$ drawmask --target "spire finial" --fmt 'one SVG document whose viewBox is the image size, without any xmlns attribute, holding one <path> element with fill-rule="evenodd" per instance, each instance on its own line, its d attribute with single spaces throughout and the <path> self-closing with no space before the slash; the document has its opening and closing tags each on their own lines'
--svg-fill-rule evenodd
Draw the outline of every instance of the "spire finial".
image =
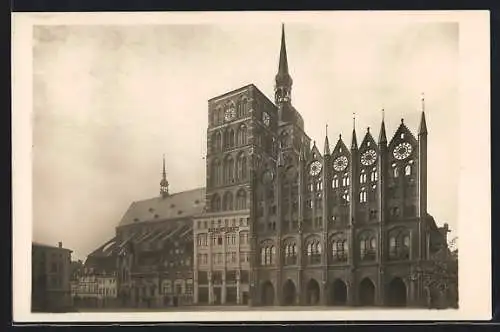
<svg viewBox="0 0 500 332">
<path fill-rule="evenodd" d="M 163 179 L 166 179 L 166 173 L 165 158 L 165 154 L 163 154 L 163 169 L 162 176 L 163 174 Z"/>
<path fill-rule="evenodd" d="M 425 110 L 425 94 L 423 91 L 421 94 L 421 109 L 423 113 Z"/>
<path fill-rule="evenodd" d="M 164 197 L 168 196 L 168 188 L 169 184 L 167 179 L 166 176 L 165 156 L 165 154 L 164 153 L 163 156 L 163 163 L 162 174 L 162 178 L 160 182 L 160 193 L 162 197 Z"/>
<path fill-rule="evenodd" d="M 357 113 L 353 112 L 353 129 L 355 129 L 356 125 L 356 114 Z"/>
<path fill-rule="evenodd" d="M 326 124 L 325 127 L 325 136 L 324 151 L 324 155 L 329 155 L 330 153 L 329 141 L 328 136 L 328 124 Z"/>
<path fill-rule="evenodd" d="M 387 143 L 386 133 L 385 126 L 385 111 L 383 107 L 382 110 L 382 119 L 380 131 L 379 136 L 379 144 L 383 144 Z"/>
</svg>

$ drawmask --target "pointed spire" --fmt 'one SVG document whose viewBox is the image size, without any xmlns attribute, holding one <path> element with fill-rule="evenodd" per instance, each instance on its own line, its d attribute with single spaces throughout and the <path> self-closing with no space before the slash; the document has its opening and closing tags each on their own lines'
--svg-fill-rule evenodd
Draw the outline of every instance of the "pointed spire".
<svg viewBox="0 0 500 332">
<path fill-rule="evenodd" d="M 422 104 L 421 119 L 419 127 L 419 132 L 418 134 L 419 136 L 428 134 L 427 133 L 427 129 L 425 115 L 425 98 L 423 93 L 422 92 L 421 102 Z"/>
<path fill-rule="evenodd" d="M 292 81 L 291 76 L 289 75 L 287 55 L 286 46 L 285 35 L 284 24 L 282 24 L 281 46 L 280 50 L 279 63 L 278 72 L 276 76 L 276 86 L 292 86 Z"/>
<path fill-rule="evenodd" d="M 387 140 L 385 126 L 385 111 L 386 110 L 382 109 L 382 120 L 380 132 L 379 137 L 379 143 L 387 143 Z"/>
<path fill-rule="evenodd" d="M 284 75 L 288 74 L 288 65 L 286 47 L 284 24 L 282 24 L 281 46 L 280 53 L 279 65 L 278 74 Z"/>
<path fill-rule="evenodd" d="M 167 179 L 166 176 L 165 157 L 164 153 L 163 156 L 163 163 L 162 174 L 162 178 L 160 182 L 160 193 L 162 197 L 165 197 L 169 195 L 168 188 L 169 184 Z"/>
<path fill-rule="evenodd" d="M 356 114 L 354 112 L 353 114 L 353 127 L 352 138 L 351 149 L 353 150 L 358 148 L 358 146 L 357 141 L 355 128 L 356 124 L 356 117 L 355 119 Z"/>
<path fill-rule="evenodd" d="M 330 149 L 328 137 L 328 124 L 326 124 L 325 142 L 324 145 L 324 155 L 330 155 Z"/>
<path fill-rule="evenodd" d="M 166 173 L 165 158 L 165 154 L 163 154 L 163 169 L 162 175 L 163 177 L 161 178 L 166 180 Z"/>
</svg>

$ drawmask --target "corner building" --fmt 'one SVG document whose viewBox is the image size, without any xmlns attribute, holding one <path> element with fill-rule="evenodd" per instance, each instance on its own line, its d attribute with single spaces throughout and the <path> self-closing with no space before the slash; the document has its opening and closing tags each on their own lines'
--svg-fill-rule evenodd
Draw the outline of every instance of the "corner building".
<svg viewBox="0 0 500 332">
<path fill-rule="evenodd" d="M 446 238 L 448 226 L 438 227 L 427 211 L 427 127 L 423 109 L 418 133 L 414 135 L 402 120 L 391 140 L 387 140 L 384 120 L 377 141 L 367 129 L 359 145 L 354 127 L 349 146 L 339 137 L 332 150 L 326 134 L 322 153 L 306 133 L 301 115 L 292 105 L 292 78 L 289 74 L 284 31 L 283 27 L 278 72 L 275 78 L 275 99 L 274 104 L 252 84 L 209 100 L 208 104 L 206 210 L 195 218 L 194 302 L 200 304 L 298 305 L 433 306 L 446 306 L 457 301 L 457 279 L 450 269 L 456 262 L 450 261 Z"/>
</svg>

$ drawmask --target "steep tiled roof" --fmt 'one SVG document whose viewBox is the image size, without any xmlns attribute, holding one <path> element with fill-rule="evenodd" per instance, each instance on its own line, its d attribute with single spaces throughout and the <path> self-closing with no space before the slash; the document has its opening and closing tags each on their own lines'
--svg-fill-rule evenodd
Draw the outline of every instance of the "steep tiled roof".
<svg viewBox="0 0 500 332">
<path fill-rule="evenodd" d="M 157 197 L 132 203 L 120 222 L 119 226 L 142 222 L 156 221 L 170 219 L 176 219 L 186 217 L 193 216 L 202 212 L 205 206 L 205 188 L 199 188 L 191 190 L 172 194 L 166 197 Z"/>
<path fill-rule="evenodd" d="M 109 240 L 91 253 L 89 256 L 98 257 L 107 257 L 111 256 L 116 253 L 117 249 L 116 238 L 112 238 L 114 239 Z"/>
</svg>

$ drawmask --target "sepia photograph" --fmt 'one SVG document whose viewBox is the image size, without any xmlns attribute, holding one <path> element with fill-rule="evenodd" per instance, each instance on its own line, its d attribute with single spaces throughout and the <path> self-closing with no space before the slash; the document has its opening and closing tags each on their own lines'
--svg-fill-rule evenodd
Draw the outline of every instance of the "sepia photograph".
<svg viewBox="0 0 500 332">
<path fill-rule="evenodd" d="M 13 14 L 13 52 L 20 52 L 13 65 L 14 276 L 14 315 L 30 321 L 205 321 L 393 319 L 447 319 L 487 317 L 491 314 L 489 116 L 489 29 L 487 12 L 419 12 L 155 13 Z"/>
</svg>

